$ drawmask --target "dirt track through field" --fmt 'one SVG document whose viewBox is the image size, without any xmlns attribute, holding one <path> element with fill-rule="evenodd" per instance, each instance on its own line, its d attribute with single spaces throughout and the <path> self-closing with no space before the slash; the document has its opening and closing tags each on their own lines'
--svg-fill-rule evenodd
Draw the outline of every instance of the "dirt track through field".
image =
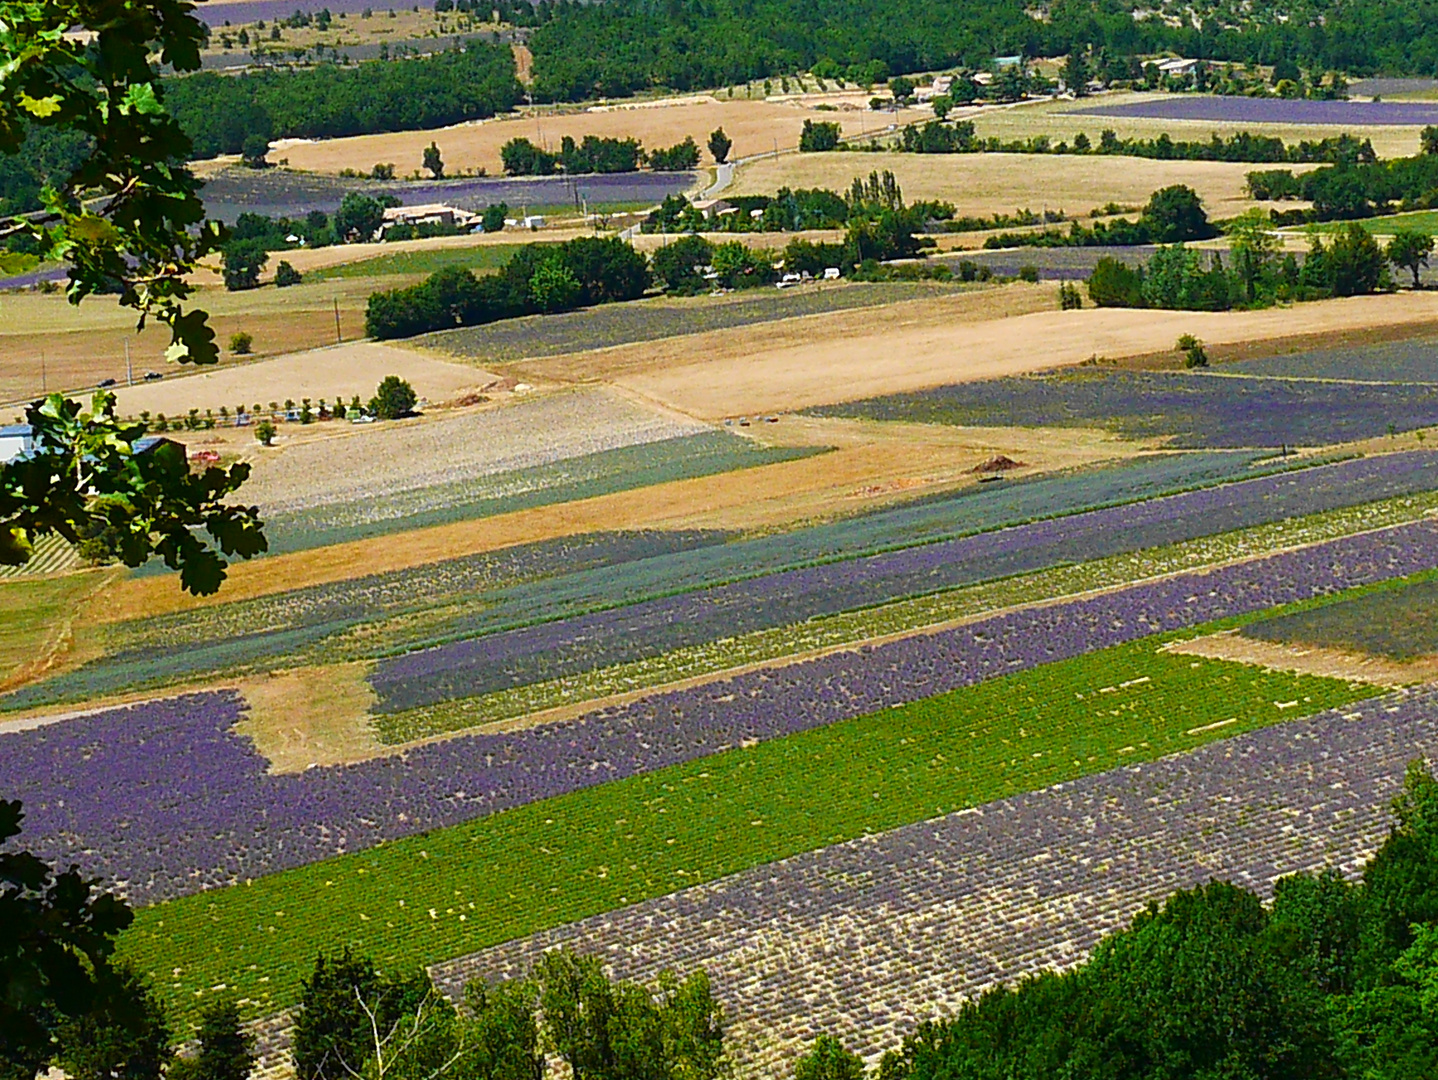
<svg viewBox="0 0 1438 1080">
<path fill-rule="evenodd" d="M 1395 687 L 1438 681 L 1438 659 L 1428 659 L 1407 663 L 1401 663 L 1383 658 L 1311 646 L 1281 644 L 1243 636 L 1240 631 L 1231 630 L 1170 644 L 1164 649 L 1174 653 L 1253 664 L 1276 670 Z"/>
<path fill-rule="evenodd" d="M 808 344 L 765 347 L 761 333 L 713 334 L 703 359 L 676 360 L 671 356 L 649 364 L 632 352 L 614 382 L 655 401 L 701 418 L 784 412 L 886 394 L 921 390 L 953 383 L 1024 374 L 1084 361 L 1093 356 L 1118 358 L 1171 351 L 1178 336 L 1188 332 L 1215 346 L 1363 326 L 1424 325 L 1438 315 L 1438 299 L 1423 292 L 1326 301 L 1254 312 L 1217 313 L 1106 309 L 1043 312 L 983 321 L 945 317 L 946 300 L 927 301 L 924 313 L 889 319 L 870 311 L 868 326 Z M 526 370 L 582 375 L 586 365 L 574 360 L 551 369 L 544 361 L 526 365 Z M 617 358 L 600 355 L 593 362 L 593 377 L 605 378 Z"/>
</svg>

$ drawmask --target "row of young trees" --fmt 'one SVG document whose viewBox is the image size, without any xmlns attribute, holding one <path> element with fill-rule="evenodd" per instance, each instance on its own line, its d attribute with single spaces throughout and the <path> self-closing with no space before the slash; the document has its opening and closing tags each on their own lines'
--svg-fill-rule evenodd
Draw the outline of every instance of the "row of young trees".
<svg viewBox="0 0 1438 1080">
<path fill-rule="evenodd" d="M 1203 253 L 1178 244 L 1159 248 L 1144 267 L 1131 267 L 1113 258 L 1100 259 L 1087 284 L 1090 297 L 1098 306 L 1217 311 L 1270 306 L 1276 303 L 1361 295 L 1392 287 L 1389 262 L 1411 271 L 1415 285 L 1434 247 L 1431 236 L 1406 232 L 1394 238 L 1385 251 L 1361 225 L 1352 222 L 1327 243 L 1315 233 L 1309 250 L 1302 263 L 1291 253 L 1279 256 L 1278 243 L 1261 211 L 1253 211 L 1227 223 L 1231 244 L 1227 266 L 1218 252 Z"/>
<path fill-rule="evenodd" d="M 505 174 L 517 176 L 549 176 L 561 171 L 568 175 L 627 173 L 635 171 L 644 165 L 655 171 L 686 171 L 696 168 L 700 161 L 700 149 L 691 135 L 671 147 L 645 151 L 639 140 L 632 138 L 614 138 L 585 135 L 579 143 L 572 136 L 564 135 L 559 152 L 552 152 L 535 145 L 528 138 L 518 137 L 510 140 L 500 149 Z M 709 146 L 719 164 L 725 160 L 731 143 L 720 128 L 711 134 Z"/>
<path fill-rule="evenodd" d="M 875 1080 L 1218 1080 L 1410 1080 L 1438 1075 L 1438 784 L 1420 760 L 1408 768 L 1388 837 L 1354 882 L 1333 870 L 1288 875 L 1276 882 L 1271 902 L 1221 880 L 1150 903 L 1127 928 L 1103 939 L 1086 962 L 1066 974 L 1045 974 L 988 990 L 948 1020 L 922 1023 L 879 1063 Z M 717 1080 L 729 1073 L 725 1015 L 703 971 L 661 975 L 655 987 L 610 978 L 599 959 L 559 949 L 542 955 L 524 979 L 470 983 L 458 1004 L 441 995 L 426 974 L 395 975 L 346 949 L 316 959 L 296 1010 L 291 1053 L 297 1080 L 539 1080 L 558 1064 L 576 1080 Z M 234 1003 L 218 998 L 201 1015 L 197 1054 L 175 1056 L 175 1029 L 143 975 L 113 960 L 114 939 L 132 920 L 127 905 L 71 872 L 61 874 L 25 852 L 0 852 L 0 1077 L 27 1080 L 53 1066 L 80 1080 L 248 1080 L 256 1052 Z M 863 1080 L 864 1063 L 846 1047 L 868 1033 L 825 1034 L 793 1064 L 795 1080 Z M 0 802 L 0 843 L 18 833 L 20 804 Z"/>
</svg>

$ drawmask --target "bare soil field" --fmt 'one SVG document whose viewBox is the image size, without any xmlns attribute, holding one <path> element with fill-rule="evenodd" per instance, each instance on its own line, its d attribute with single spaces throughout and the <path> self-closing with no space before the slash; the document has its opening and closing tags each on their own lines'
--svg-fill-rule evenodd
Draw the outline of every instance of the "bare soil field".
<svg viewBox="0 0 1438 1080">
<path fill-rule="evenodd" d="M 561 111 L 557 109 L 526 110 L 519 115 L 431 130 L 371 135 L 320 141 L 287 140 L 277 144 L 271 157 L 288 159 L 291 168 L 333 174 L 346 167 L 367 172 L 375 162 L 397 162 L 403 171 L 421 160 L 423 150 L 432 140 L 438 144 L 448 168 L 454 171 L 486 170 L 490 175 L 503 175 L 500 147 L 519 136 L 556 151 L 565 134 L 580 142 L 585 135 L 638 139 L 648 148 L 668 147 L 692 135 L 708 163 L 707 135 L 721 126 L 734 142 L 731 159 L 795 148 L 805 119 L 840 122 L 845 135 L 880 134 L 889 124 L 910 122 L 932 114 L 911 108 L 897 114 L 850 110 L 822 111 L 805 105 L 741 100 L 727 101 L 706 94 Z"/>
<path fill-rule="evenodd" d="M 1047 208 L 1081 216 L 1110 202 L 1141 207 L 1155 190 L 1181 182 L 1197 190 L 1211 216 L 1227 218 L 1257 204 L 1244 191 L 1246 174 L 1256 166 L 1236 163 L 1169 161 L 1103 156 L 984 154 L 927 155 L 898 153 L 828 153 L 790 155 L 756 161 L 738 169 L 732 194 L 771 194 L 781 187 L 817 187 L 840 191 L 847 189 L 855 177 L 874 171 L 892 170 L 907 200 L 934 199 L 953 203 L 959 216 L 987 216 L 1027 208 L 1037 212 Z"/>
<path fill-rule="evenodd" d="M 518 365 L 538 375 L 602 377 L 651 399 L 697 417 L 714 419 L 744 414 L 781 413 L 817 405 L 974 380 L 1026 373 L 1083 361 L 1093 356 L 1117 358 L 1171 351 L 1178 336 L 1189 332 L 1214 345 L 1286 338 L 1296 334 L 1371 327 L 1429 324 L 1434 316 L 1433 298 L 1418 292 L 1307 303 L 1293 308 L 1239 313 L 1162 312 L 1126 309 L 1047 310 L 1008 318 L 975 319 L 958 297 L 926 301 L 926 310 L 890 311 L 879 329 L 871 311 L 867 324 L 803 343 L 775 343 L 772 327 L 711 334 L 701 361 L 669 349 L 647 359 L 639 348 L 615 350 L 589 358 L 572 358 Z M 1052 286 L 1032 286 L 1034 295 L 1051 291 Z M 953 317 L 943 310 L 954 304 Z"/>
<path fill-rule="evenodd" d="M 1000 454 L 1028 464 L 1017 476 L 1127 457 L 1149 448 L 1142 442 L 1117 440 L 1108 433 L 1080 430 L 961 429 L 786 417 L 758 433 L 772 444 L 835 446 L 832 453 L 691 480 L 680 481 L 583 500 L 234 564 L 220 596 L 209 600 L 184 595 L 168 577 L 121 579 L 105 592 L 104 602 L 90 605 L 87 617 L 107 622 L 265 595 L 300 587 L 411 567 L 529 542 L 615 529 L 763 529 L 844 516 L 978 483 L 973 467 Z"/>
<path fill-rule="evenodd" d="M 45 386 L 51 391 L 89 387 L 108 377 L 126 383 L 125 345 L 128 341 L 136 381 L 148 370 L 160 371 L 169 379 L 186 370 L 164 361 L 164 351 L 171 341 L 168 329 L 153 321 L 137 335 L 133 313 L 104 296 L 90 298 L 77 308 L 69 305 L 62 294 L 0 293 L 0 401 L 26 401 L 42 392 L 42 358 Z M 395 276 L 380 279 L 358 278 L 299 285 L 281 291 L 271 288 L 232 293 L 219 289 L 204 289 L 193 298 L 194 305 L 209 310 L 217 341 L 224 347 L 232 333 L 243 330 L 252 334 L 254 353 L 261 356 L 288 353 L 336 342 L 335 308 L 338 304 L 341 336 L 350 341 L 364 336 L 364 307 L 371 292 L 405 283 Z M 224 352 L 222 368 L 234 359 Z"/>
<path fill-rule="evenodd" d="M 1233 629 L 1164 646 L 1168 652 L 1259 665 L 1271 669 L 1393 687 L 1438 681 L 1438 659 L 1431 658 L 1402 663 L 1384 658 L 1308 646 L 1280 644 L 1246 637 Z"/>
<path fill-rule="evenodd" d="M 419 395 L 432 401 L 443 401 L 494 382 L 496 377 L 473 366 L 440 360 L 402 348 L 368 342 L 354 342 L 247 363 L 232 363 L 209 369 L 168 369 L 165 380 L 116 389 L 119 412 L 134 416 L 143 411 L 175 417 L 193 408 L 215 410 L 259 403 L 326 399 L 330 401 L 341 395 L 347 403 L 355 394 L 367 402 L 385 375 L 396 374 L 410 381 Z"/>
<path fill-rule="evenodd" d="M 1223 137 L 1242 132 L 1280 137 L 1288 143 L 1332 137 L 1345 130 L 1332 125 L 1161 119 L 1153 118 L 1084 116 L 1075 114 L 1079 109 L 1161 100 L 1169 95 L 1128 93 L 1112 93 L 1077 101 L 1068 100 L 1027 104 L 1015 107 L 985 108 L 972 117 L 979 136 L 1012 140 L 1047 134 L 1053 141 L 1070 141 L 1082 130 L 1096 145 L 1103 130 L 1112 129 L 1119 137 L 1151 139 L 1167 132 L 1176 141 L 1206 141 L 1215 133 Z M 1408 156 L 1420 151 L 1419 126 L 1363 126 L 1352 129 L 1357 137 L 1370 139 L 1380 157 Z"/>
</svg>

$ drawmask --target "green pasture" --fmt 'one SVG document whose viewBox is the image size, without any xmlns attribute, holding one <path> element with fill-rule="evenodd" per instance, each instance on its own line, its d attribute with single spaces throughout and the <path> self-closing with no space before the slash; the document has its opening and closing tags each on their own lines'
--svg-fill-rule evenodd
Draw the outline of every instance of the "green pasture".
<svg viewBox="0 0 1438 1080">
<path fill-rule="evenodd" d="M 300 981 L 318 952 L 349 944 L 393 970 L 411 969 L 793 855 L 1126 764 L 1191 749 L 1210 741 L 1373 696 L 1374 688 L 1158 651 L 1177 635 L 1164 635 L 1011 675 L 913 704 L 600 786 L 282 873 L 144 909 L 121 941 L 120 954 L 155 975 L 157 987 L 180 1017 L 189 1018 L 214 993 L 235 993 L 252 1016 L 294 1004 Z"/>
<path fill-rule="evenodd" d="M 452 267 L 459 267 L 476 271 L 494 271 L 502 267 L 523 243 L 481 245 L 414 250 L 381 255 L 308 272 L 304 276 L 309 283 L 336 279 L 401 275 L 422 275 Z"/>
<path fill-rule="evenodd" d="M 1438 236 L 1438 210 L 1424 210 L 1399 214 L 1360 219 L 1357 223 L 1370 233 L 1377 235 L 1391 235 L 1400 230 L 1410 230 Z M 1302 233 L 1315 232 L 1327 235 L 1339 233 L 1353 223 L 1349 221 L 1332 221 L 1309 225 L 1289 231 Z"/>
</svg>

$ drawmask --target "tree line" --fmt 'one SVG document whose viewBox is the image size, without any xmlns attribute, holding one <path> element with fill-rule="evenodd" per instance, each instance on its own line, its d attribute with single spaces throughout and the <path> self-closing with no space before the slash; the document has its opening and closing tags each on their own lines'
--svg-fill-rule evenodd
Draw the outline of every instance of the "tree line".
<svg viewBox="0 0 1438 1080">
<path fill-rule="evenodd" d="M 639 140 L 632 138 L 617 138 L 586 135 L 578 144 L 572 136 L 564 135 L 558 153 L 534 145 L 528 138 L 519 137 L 509 140 L 501 149 L 501 157 L 506 175 L 552 175 L 560 171 L 570 175 L 626 173 L 636 171 L 645 164 L 655 171 L 684 171 L 696 168 L 700 160 L 700 150 L 691 135 L 673 146 L 645 152 Z"/>
<path fill-rule="evenodd" d="M 1372 164 L 1378 159 L 1370 140 L 1347 133 L 1288 145 L 1278 137 L 1239 132 L 1225 138 L 1215 133 L 1206 141 L 1175 140 L 1165 132 L 1152 139 L 1118 137 L 1112 129 L 1104 129 L 1096 146 L 1084 131 L 1077 133 L 1072 141 L 1055 142 L 1046 134 L 1008 142 L 996 137 L 979 138 L 971 120 L 946 123 L 936 120 L 903 128 L 893 149 L 903 152 L 941 154 L 963 153 L 1094 154 L 1136 157 L 1159 160 L 1214 161 L 1241 163 L 1271 163 Z M 884 148 L 876 140 L 874 149 Z"/>
<path fill-rule="evenodd" d="M 1275 224 L 1298 224 L 1309 221 L 1361 218 L 1397 211 L 1428 209 L 1438 204 L 1438 127 L 1424 128 L 1421 154 L 1380 162 L 1369 160 L 1342 162 L 1297 176 L 1290 170 L 1265 170 L 1248 173 L 1247 185 L 1254 198 L 1269 200 L 1302 199 L 1313 203 L 1310 211 L 1274 212 Z"/>
<path fill-rule="evenodd" d="M 437 127 L 486 117 L 512 110 L 523 98 L 509 45 L 468 42 L 464 48 L 408 60 L 370 61 L 347 67 L 331 64 L 292 70 L 269 69 L 234 75 L 203 73 L 163 80 L 163 100 L 194 144 L 193 156 L 203 158 L 242 152 L 246 138 L 322 138 Z"/>
<path fill-rule="evenodd" d="M 1427 75 L 1438 69 L 1438 0 L 1319 0 L 1297 12 L 1266 4 L 1172 25 L 1160 18 L 1135 19 L 1133 3 L 1098 4 L 1088 0 L 1054 0 L 1039 21 L 1020 0 L 957 0 L 935 5 L 913 0 L 665 0 L 615 0 L 601 4 L 553 4 L 532 36 L 536 97 L 547 101 L 623 96 L 658 85 L 685 90 L 736 84 L 816 68 L 848 72 L 877 62 L 896 74 L 963 66 L 984 71 L 996 55 L 1051 56 L 1094 54 L 1121 56 L 1170 52 L 1211 61 L 1270 64 L 1284 62 L 1322 71 Z"/>
</svg>

